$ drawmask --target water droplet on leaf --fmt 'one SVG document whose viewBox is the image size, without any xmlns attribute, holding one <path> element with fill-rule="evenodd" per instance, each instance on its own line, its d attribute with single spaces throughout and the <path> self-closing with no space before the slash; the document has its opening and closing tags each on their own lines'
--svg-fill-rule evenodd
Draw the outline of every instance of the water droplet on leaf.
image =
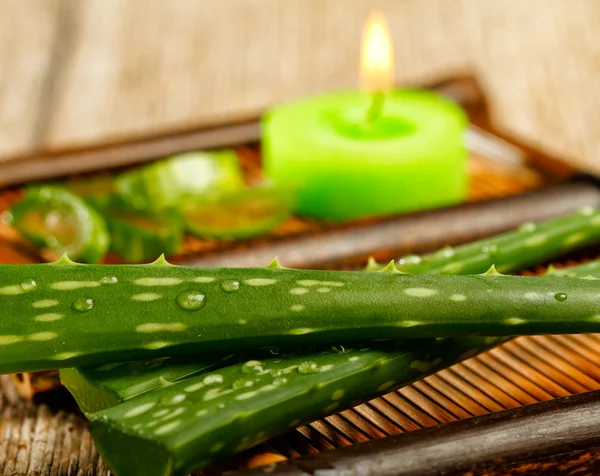
<svg viewBox="0 0 600 476">
<path fill-rule="evenodd" d="M 417 255 L 411 254 L 412 255 L 407 255 L 399 259 L 399 262 L 398 260 L 399 265 L 418 264 L 421 262 L 421 257 Z"/>
<path fill-rule="evenodd" d="M 37 285 L 36 281 L 32 278 L 25 278 L 20 284 L 21 288 L 26 292 L 34 291 L 37 287 Z"/>
<path fill-rule="evenodd" d="M 558 293 L 554 296 L 556 300 L 560 302 L 564 302 L 567 298 L 567 294 L 565 293 Z"/>
<path fill-rule="evenodd" d="M 273 385 L 277 386 L 281 386 L 286 384 L 288 383 L 288 379 L 284 377 L 278 377 L 273 380 Z"/>
<path fill-rule="evenodd" d="M 234 292 L 238 290 L 240 286 L 240 285 L 239 281 L 224 281 L 221 285 L 222 289 L 227 292 Z"/>
<path fill-rule="evenodd" d="M 86 312 L 92 309 L 94 304 L 92 299 L 88 298 L 80 298 L 73 303 L 73 308 L 78 311 L 82 312 Z"/>
<path fill-rule="evenodd" d="M 197 310 L 201 308 L 205 305 L 206 297 L 203 293 L 196 291 L 185 291 L 177 295 L 176 300 L 179 307 L 183 309 L 188 311 L 192 311 Z"/>
<path fill-rule="evenodd" d="M 104 277 L 99 281 L 103 284 L 115 284 L 119 281 L 118 280 L 116 276 L 108 276 Z"/>
<path fill-rule="evenodd" d="M 259 361 L 256 360 L 252 360 L 247 362 L 242 366 L 242 372 L 246 374 L 258 374 L 262 372 L 263 370 L 263 363 Z"/>
<path fill-rule="evenodd" d="M 316 362 L 310 361 L 305 361 L 300 364 L 298 368 L 298 372 L 302 374 L 313 374 L 319 372 L 320 367 Z"/>
</svg>

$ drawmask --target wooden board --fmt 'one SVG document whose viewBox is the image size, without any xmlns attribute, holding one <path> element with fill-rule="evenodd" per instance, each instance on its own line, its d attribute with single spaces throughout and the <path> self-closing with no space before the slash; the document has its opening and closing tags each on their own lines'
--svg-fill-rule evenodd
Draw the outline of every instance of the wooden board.
<svg viewBox="0 0 600 476">
<path fill-rule="evenodd" d="M 510 131 L 572 159 L 577 165 L 598 171 L 600 124 L 600 31 L 596 22 L 600 15 L 600 3 L 590 0 L 386 0 L 374 3 L 368 0 L 181 0 L 172 3 L 161 0 L 26 0 L 0 0 L 0 155 L 4 159 L 25 148 L 31 151 L 42 145 L 55 148 L 127 138 L 138 134 L 239 118 L 285 100 L 327 90 L 356 87 L 360 31 L 367 12 L 375 6 L 382 9 L 390 22 L 396 53 L 398 83 L 426 81 L 460 70 L 475 70 L 489 91 L 495 121 Z M 52 16 L 60 13 L 61 20 L 56 45 L 52 45 Z M 49 48 L 53 50 L 50 71 L 45 72 Z M 39 125 L 33 141 L 32 126 L 40 116 Z M 47 74 L 51 80 L 49 86 L 41 86 Z"/>
</svg>

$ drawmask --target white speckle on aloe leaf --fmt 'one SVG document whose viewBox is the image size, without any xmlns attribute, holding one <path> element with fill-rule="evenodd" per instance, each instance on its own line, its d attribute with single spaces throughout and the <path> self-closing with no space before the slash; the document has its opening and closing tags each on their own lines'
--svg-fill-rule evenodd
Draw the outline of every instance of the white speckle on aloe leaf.
<svg viewBox="0 0 600 476">
<path fill-rule="evenodd" d="M 293 372 L 300 366 L 296 365 L 291 365 L 293 366 L 289 366 L 281 370 L 283 374 L 288 374 Z"/>
<path fill-rule="evenodd" d="M 148 411 L 153 408 L 156 404 L 155 402 L 151 402 L 143 404 L 142 404 L 128 411 L 124 414 L 124 418 L 129 418 L 137 416 L 142 414 Z"/>
<path fill-rule="evenodd" d="M 203 383 L 207 385 L 219 384 L 223 383 L 224 380 L 222 375 L 212 374 L 214 375 L 210 375 L 206 376 L 203 380 Z"/>
<path fill-rule="evenodd" d="M 165 421 L 178 416 L 185 412 L 185 408 L 180 408 L 182 407 L 178 408 L 169 413 L 165 414 L 161 419 L 163 421 Z"/>
<path fill-rule="evenodd" d="M 327 406 L 323 409 L 325 413 L 329 413 L 334 411 L 335 409 L 339 407 L 339 402 L 334 402 Z"/>
<path fill-rule="evenodd" d="M 233 389 L 222 390 L 221 388 L 212 388 L 205 392 L 203 399 L 206 401 L 212 400 L 230 393 L 233 392 Z"/>
<path fill-rule="evenodd" d="M 225 446 L 226 445 L 222 442 L 218 442 L 211 447 L 210 450 L 211 453 L 216 453 L 222 450 Z"/>
<path fill-rule="evenodd" d="M 293 329 L 289 331 L 289 334 L 292 335 L 300 335 L 309 334 L 315 332 L 315 329 L 307 328 L 296 328 L 298 329 Z"/>
<path fill-rule="evenodd" d="M 328 364 L 320 366 L 320 372 L 325 372 L 330 370 L 334 367 L 333 366 L 332 364 Z"/>
<path fill-rule="evenodd" d="M 8 345 L 20 342 L 24 339 L 23 338 L 22 336 L 12 335 L 0 335 L 0 345 Z"/>
<path fill-rule="evenodd" d="M 354 362 L 359 360 L 361 358 L 357 356 L 353 356 L 348 359 L 350 362 Z"/>
<path fill-rule="evenodd" d="M 295 304 L 296 305 L 292 305 L 290 308 L 291 311 L 298 312 L 305 310 L 306 307 L 304 305 L 300 304 Z"/>
<path fill-rule="evenodd" d="M 576 233 L 571 235 L 564 240 L 564 245 L 572 245 L 577 244 L 587 239 L 588 235 L 580 232 L 581 233 Z"/>
<path fill-rule="evenodd" d="M 28 335 L 26 338 L 30 341 L 40 342 L 52 340 L 57 338 L 58 334 L 54 332 L 51 332 L 47 331 L 45 332 L 40 332 Z"/>
<path fill-rule="evenodd" d="M 525 244 L 530 247 L 532 247 L 540 245 L 544 243 L 548 240 L 548 236 L 544 234 L 539 234 L 541 235 L 533 236 L 525 240 Z"/>
<path fill-rule="evenodd" d="M 239 395 L 235 397 L 237 401 L 238 400 L 245 400 L 253 397 L 259 394 L 259 392 L 257 391 L 249 391 L 251 392 L 246 392 Z"/>
<path fill-rule="evenodd" d="M 26 292 L 21 286 L 17 285 L 13 285 L 11 286 L 7 286 L 0 288 L 0 295 L 16 295 L 25 294 Z"/>
<path fill-rule="evenodd" d="M 292 288 L 289 292 L 294 295 L 301 295 L 305 294 L 309 292 L 309 289 L 305 288 Z"/>
<path fill-rule="evenodd" d="M 416 297 L 429 297 L 435 295 L 438 291 L 434 289 L 426 288 L 408 288 L 404 290 L 404 293 L 409 296 Z"/>
<path fill-rule="evenodd" d="M 316 289 L 316 292 L 321 293 L 327 293 L 331 291 L 331 288 L 327 287 L 321 287 Z"/>
<path fill-rule="evenodd" d="M 35 320 L 39 322 L 51 322 L 59 320 L 63 318 L 65 314 L 57 313 L 44 313 L 46 314 L 41 314 L 34 317 L 34 321 Z"/>
<path fill-rule="evenodd" d="M 277 279 L 263 278 L 251 278 L 253 279 L 248 279 L 244 281 L 245 284 L 251 286 L 265 286 L 272 285 L 276 283 L 277 283 Z"/>
<path fill-rule="evenodd" d="M 238 322 L 240 325 L 244 325 L 247 324 L 247 320 L 243 319 L 239 319 Z"/>
<path fill-rule="evenodd" d="M 147 286 L 151 287 L 156 286 L 172 286 L 177 285 L 182 283 L 182 280 L 177 278 L 161 277 L 163 278 L 155 277 L 148 277 L 144 278 L 141 278 L 133 281 L 134 284 L 141 286 Z"/>
<path fill-rule="evenodd" d="M 393 387 L 396 383 L 395 381 L 389 381 L 380 385 L 376 390 L 378 392 L 383 392 Z"/>
<path fill-rule="evenodd" d="M 100 283 L 96 281 L 63 281 L 50 284 L 50 289 L 66 291 L 79 289 L 86 288 L 99 287 Z"/>
<path fill-rule="evenodd" d="M 196 277 L 191 280 L 191 281 L 197 283 L 210 283 L 215 281 L 215 278 L 213 277 Z"/>
<path fill-rule="evenodd" d="M 335 391 L 334 391 L 331 397 L 332 400 L 338 400 L 342 398 L 344 396 L 345 392 L 343 389 L 339 389 Z"/>
<path fill-rule="evenodd" d="M 184 391 L 189 393 L 197 391 L 205 387 L 206 385 L 205 386 L 204 382 L 198 382 L 196 383 L 191 385 L 185 388 L 184 387 Z"/>
<path fill-rule="evenodd" d="M 163 348 L 172 345 L 172 343 L 168 341 L 154 341 L 143 345 L 142 347 L 146 349 L 153 350 L 155 350 Z"/>
<path fill-rule="evenodd" d="M 54 307 L 60 304 L 58 300 L 52 299 L 44 299 L 46 300 L 41 300 L 33 302 L 32 305 L 33 308 L 40 309 Z"/>
<path fill-rule="evenodd" d="M 463 269 L 464 265 L 465 264 L 459 263 L 450 263 L 446 265 L 442 268 L 443 273 L 444 272 L 453 274 L 457 274 Z"/>
<path fill-rule="evenodd" d="M 396 326 L 401 327 L 413 327 L 418 326 L 423 324 L 423 322 L 410 320 L 406 320 L 402 321 L 398 321 L 396 324 Z"/>
<path fill-rule="evenodd" d="M 171 432 L 181 424 L 181 420 L 176 420 L 174 421 L 166 424 L 160 427 L 154 431 L 155 436 L 156 435 L 160 435 Z"/>
<path fill-rule="evenodd" d="M 413 360 L 413 361 L 410 365 L 411 370 L 412 369 L 416 369 L 420 372 L 429 372 L 433 366 L 434 365 L 430 362 L 426 362 L 422 360 Z"/>
<path fill-rule="evenodd" d="M 159 418 L 169 413 L 169 410 L 167 409 L 162 409 L 152 414 L 154 415 L 151 415 L 155 418 Z"/>
<path fill-rule="evenodd" d="M 504 323 L 510 325 L 518 325 L 525 324 L 527 321 L 521 318 L 516 317 L 512 317 L 504 320 Z"/>
<path fill-rule="evenodd" d="M 337 281 L 331 281 L 309 280 L 298 280 L 297 283 L 301 286 L 311 287 L 312 286 L 318 286 L 341 287 L 345 285 L 345 283 Z"/>
<path fill-rule="evenodd" d="M 539 294 L 535 292 L 527 292 L 529 293 L 525 293 L 524 297 L 528 300 L 536 300 L 541 297 L 540 294 Z"/>
<path fill-rule="evenodd" d="M 80 355 L 81 355 L 81 352 L 62 352 L 64 353 L 59 353 L 55 354 L 52 358 L 54 360 L 66 360 L 71 359 Z"/>
<path fill-rule="evenodd" d="M 198 411 L 197 411 L 195 415 L 198 417 L 205 415 L 208 411 L 207 409 L 202 409 Z"/>
<path fill-rule="evenodd" d="M 584 206 L 578 210 L 578 213 L 583 216 L 590 216 L 594 214 L 595 210 L 595 208 L 591 206 Z"/>
<path fill-rule="evenodd" d="M 160 294 L 156 293 L 143 293 L 139 294 L 133 295 L 131 299 L 135 301 L 146 302 L 148 302 L 158 300 L 164 297 Z"/>
<path fill-rule="evenodd" d="M 466 300 L 467 298 L 467 296 L 463 294 L 454 294 L 450 296 L 450 300 L 453 301 L 458 302 L 462 302 Z"/>
<path fill-rule="evenodd" d="M 140 333 L 145 333 L 168 332 L 179 332 L 183 331 L 187 329 L 187 325 L 183 323 L 177 322 L 172 323 L 148 323 L 142 324 L 136 327 L 136 331 Z"/>
</svg>

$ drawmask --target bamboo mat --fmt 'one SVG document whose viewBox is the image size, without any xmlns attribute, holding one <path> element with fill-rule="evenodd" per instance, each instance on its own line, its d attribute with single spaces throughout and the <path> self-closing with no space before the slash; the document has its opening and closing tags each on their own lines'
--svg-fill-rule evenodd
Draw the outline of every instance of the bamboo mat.
<svg viewBox="0 0 600 476">
<path fill-rule="evenodd" d="M 461 70 L 476 71 L 490 96 L 495 120 L 504 127 L 561 155 L 574 157 L 580 165 L 600 171 L 600 80 L 600 3 L 595 0 L 288 0 L 178 0 L 170 3 L 163 0 L 0 0 L 0 155 L 3 159 L 40 148 L 84 144 L 195 124 L 244 117 L 285 100 L 331 89 L 352 88 L 356 85 L 360 33 L 365 16 L 370 8 L 380 8 L 389 19 L 396 51 L 396 68 L 398 83 L 425 81 Z"/>
</svg>

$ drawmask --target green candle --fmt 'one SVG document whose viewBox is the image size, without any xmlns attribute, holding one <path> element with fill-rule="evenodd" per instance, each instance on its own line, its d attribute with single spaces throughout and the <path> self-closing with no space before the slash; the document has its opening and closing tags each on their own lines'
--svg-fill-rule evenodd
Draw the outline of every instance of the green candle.
<svg viewBox="0 0 600 476">
<path fill-rule="evenodd" d="M 453 204 L 463 200 L 467 190 L 467 154 L 463 139 L 468 120 L 460 107 L 437 93 L 422 90 L 404 89 L 385 93 L 380 114 L 375 117 L 368 117 L 373 96 L 365 92 L 343 92 L 324 95 L 281 106 L 271 111 L 263 122 L 263 149 L 265 170 L 272 179 L 284 181 L 297 181 L 300 186 L 299 213 L 323 219 L 344 220 L 361 217 L 419 210 Z"/>
</svg>

